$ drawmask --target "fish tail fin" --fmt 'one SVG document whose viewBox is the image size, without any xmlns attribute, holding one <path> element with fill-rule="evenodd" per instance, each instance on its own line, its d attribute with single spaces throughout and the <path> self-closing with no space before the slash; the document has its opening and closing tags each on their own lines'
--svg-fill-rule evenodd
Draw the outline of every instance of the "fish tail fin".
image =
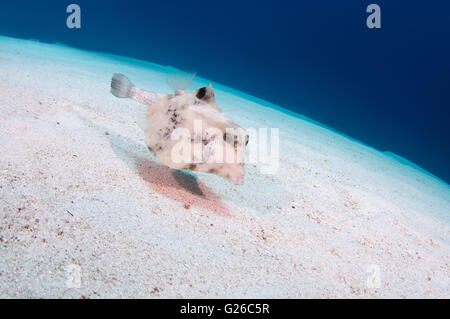
<svg viewBox="0 0 450 319">
<path fill-rule="evenodd" d="M 134 86 L 134 85 L 126 76 L 122 74 L 117 73 L 115 74 L 114 74 L 111 80 L 111 93 L 115 96 L 121 98 L 130 98 L 131 96 L 131 91 Z"/>
<path fill-rule="evenodd" d="M 183 91 L 187 89 L 195 77 L 196 76 L 196 72 L 178 72 L 170 75 L 167 80 L 168 85 L 171 87 L 174 92 L 181 90 Z"/>
</svg>

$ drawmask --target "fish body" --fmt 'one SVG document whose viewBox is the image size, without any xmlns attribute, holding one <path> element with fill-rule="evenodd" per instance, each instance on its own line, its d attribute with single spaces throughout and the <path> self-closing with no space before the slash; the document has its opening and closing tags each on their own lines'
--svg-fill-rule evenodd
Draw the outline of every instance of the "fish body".
<svg viewBox="0 0 450 319">
<path fill-rule="evenodd" d="M 248 135 L 245 130 L 230 119 L 220 110 L 216 103 L 213 89 L 211 85 L 188 93 L 178 88 L 174 94 L 168 94 L 148 92 L 136 87 L 124 75 L 114 74 L 111 83 L 111 92 L 118 97 L 127 97 L 146 105 L 146 117 L 141 126 L 145 133 L 145 142 L 149 150 L 158 162 L 174 169 L 183 169 L 214 174 L 222 177 L 236 184 L 243 184 L 245 169 L 244 164 L 245 148 L 248 142 Z"/>
</svg>

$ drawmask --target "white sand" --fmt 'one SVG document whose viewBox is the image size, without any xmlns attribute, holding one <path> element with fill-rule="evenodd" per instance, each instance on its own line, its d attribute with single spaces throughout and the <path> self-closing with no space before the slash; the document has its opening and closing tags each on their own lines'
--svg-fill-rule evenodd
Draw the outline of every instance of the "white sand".
<svg viewBox="0 0 450 319">
<path fill-rule="evenodd" d="M 248 165 L 244 186 L 235 186 L 216 176 L 204 174 L 195 179 L 192 175 L 173 171 L 154 162 L 143 142 L 143 133 L 135 123 L 140 106 L 131 100 L 117 99 L 108 92 L 111 75 L 116 72 L 124 73 L 139 86 L 149 90 L 169 92 L 165 79 L 172 69 L 137 60 L 81 51 L 66 47 L 0 37 L 0 297 L 61 297 L 65 298 L 132 297 L 147 298 L 170 297 L 341 297 L 360 298 L 449 297 L 449 257 L 450 191 L 448 185 L 392 156 L 370 148 L 305 119 L 297 118 L 259 104 L 258 100 L 214 83 L 218 105 L 242 127 L 280 127 L 280 169 L 276 175 L 264 175 L 253 165 Z M 81 266 L 81 287 L 72 289 L 66 285 L 71 263 Z M 370 264 L 379 266 L 381 285 L 379 289 L 367 284 Z M 208 83 L 197 77 L 192 89 Z"/>
</svg>

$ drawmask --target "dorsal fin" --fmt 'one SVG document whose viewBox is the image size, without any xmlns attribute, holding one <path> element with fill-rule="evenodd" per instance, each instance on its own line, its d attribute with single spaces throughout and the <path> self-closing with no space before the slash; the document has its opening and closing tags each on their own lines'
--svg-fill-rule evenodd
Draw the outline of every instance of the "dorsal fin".
<svg viewBox="0 0 450 319">
<path fill-rule="evenodd" d="M 173 73 L 168 77 L 167 82 L 174 92 L 178 91 L 179 90 L 185 91 L 189 86 L 195 77 L 196 76 L 196 72 L 175 72 L 177 73 Z"/>
</svg>

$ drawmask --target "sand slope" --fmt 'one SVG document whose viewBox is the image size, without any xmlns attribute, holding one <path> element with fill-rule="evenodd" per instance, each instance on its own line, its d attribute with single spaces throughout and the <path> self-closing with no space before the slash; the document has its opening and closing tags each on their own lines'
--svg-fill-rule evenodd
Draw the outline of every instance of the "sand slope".
<svg viewBox="0 0 450 319">
<path fill-rule="evenodd" d="M 357 298 L 378 297 L 449 297 L 449 239 L 450 191 L 448 185 L 388 154 L 384 154 L 300 117 L 293 117 L 234 90 L 215 84 L 217 103 L 231 118 L 244 127 L 280 127 L 280 168 L 277 175 L 262 175 L 258 166 L 248 165 L 244 186 L 235 186 L 216 176 L 175 172 L 154 162 L 143 142 L 143 133 L 136 124 L 136 117 L 142 110 L 137 103 L 114 98 L 109 92 L 110 76 L 116 72 L 124 73 L 139 86 L 150 90 L 169 92 L 165 80 L 171 68 L 131 59 L 81 51 L 66 47 L 0 37 L 0 297 L 61 297 L 65 298 L 132 297 L 148 298 L 169 297 L 345 297 Z M 67 287 L 68 270 L 72 264 L 81 266 L 81 287 Z M 380 288 L 366 286 L 371 264 L 380 268 Z M 208 84 L 206 80 L 197 78 L 192 88 Z"/>
</svg>

